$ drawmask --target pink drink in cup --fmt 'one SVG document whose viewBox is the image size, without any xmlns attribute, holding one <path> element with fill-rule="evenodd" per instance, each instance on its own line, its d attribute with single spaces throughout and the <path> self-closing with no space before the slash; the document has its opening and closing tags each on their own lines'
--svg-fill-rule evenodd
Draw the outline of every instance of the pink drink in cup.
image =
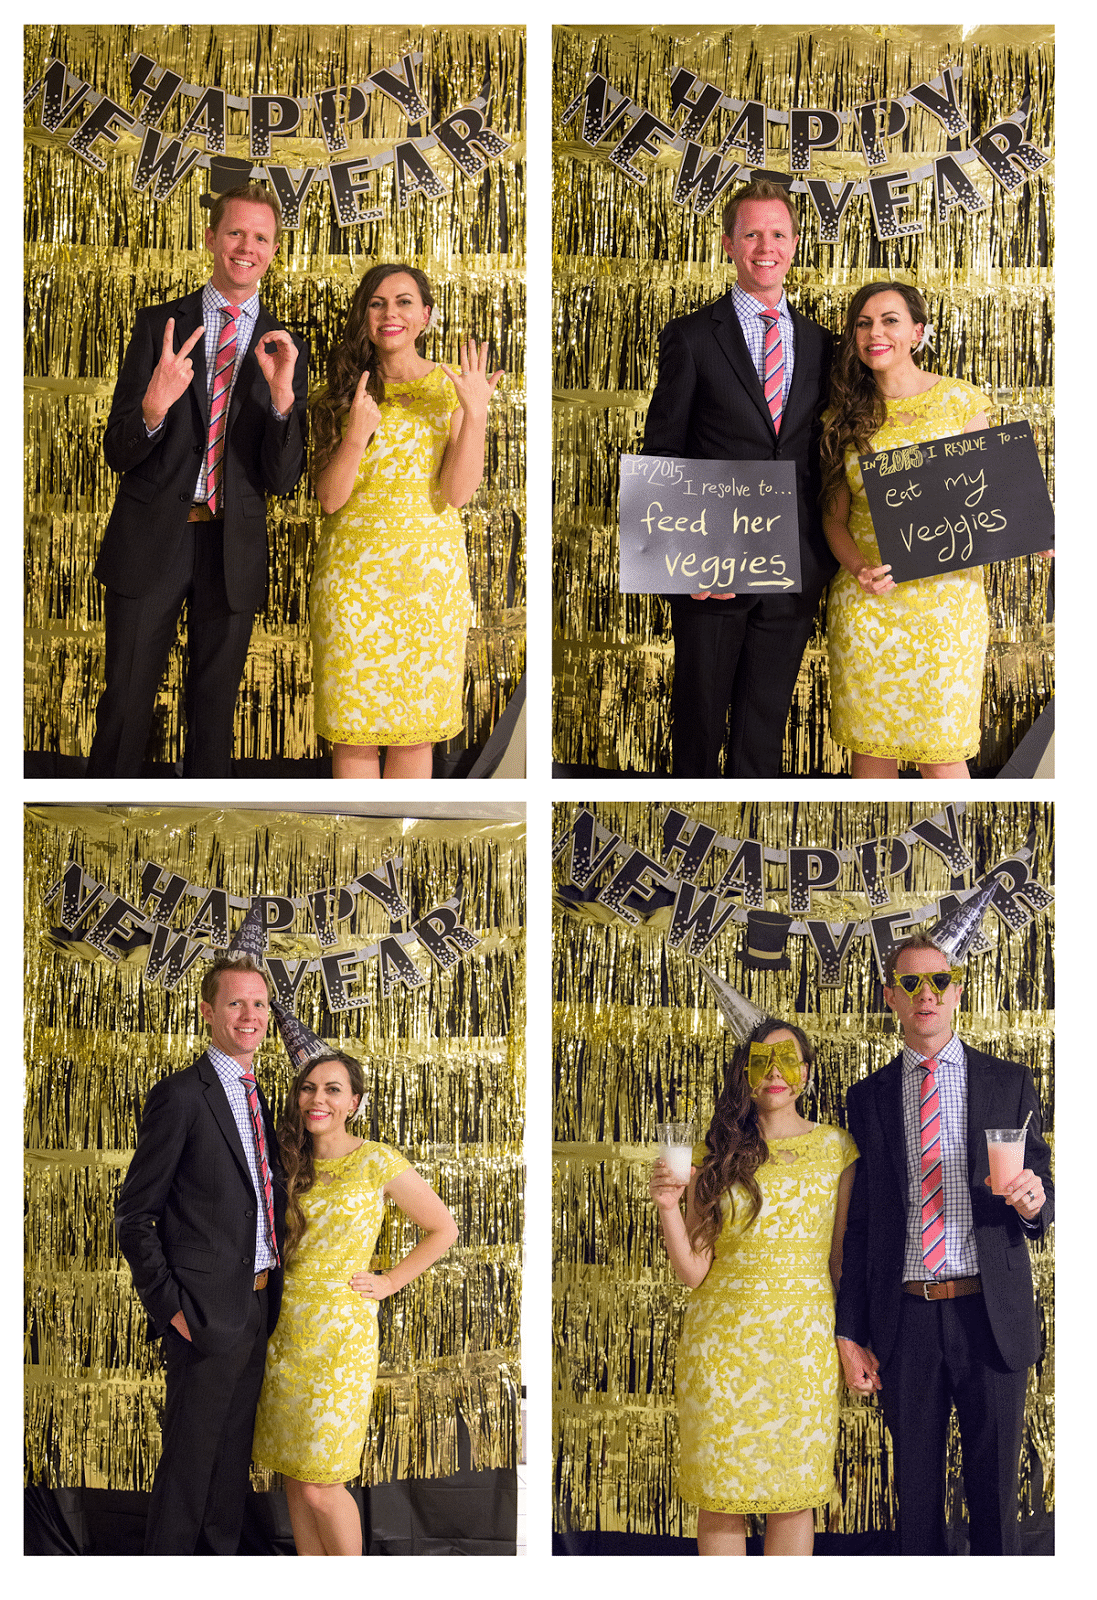
<svg viewBox="0 0 1097 1600">
<path fill-rule="evenodd" d="M 986 1129 L 991 1187 L 992 1194 L 1002 1195 L 1007 1184 L 1022 1172 L 1024 1165 L 1025 1141 L 1025 1128 L 1013 1129 Z"/>
</svg>

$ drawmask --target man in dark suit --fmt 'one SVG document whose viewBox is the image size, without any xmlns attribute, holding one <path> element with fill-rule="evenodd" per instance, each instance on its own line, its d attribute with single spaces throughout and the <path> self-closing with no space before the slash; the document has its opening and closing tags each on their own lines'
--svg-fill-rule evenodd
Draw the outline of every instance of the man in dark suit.
<svg viewBox="0 0 1097 1600">
<path fill-rule="evenodd" d="M 285 1207 L 284 1183 L 270 1111 L 254 1083 L 244 1080 L 270 1019 L 267 981 L 251 957 L 220 957 L 204 976 L 200 1012 L 211 1027 L 210 1047 L 191 1066 L 158 1082 L 148 1096 L 135 1149 L 116 1207 L 116 1230 L 136 1289 L 162 1342 L 167 1375 L 161 1458 L 150 1499 L 145 1554 L 237 1554 L 248 1482 L 254 1419 L 263 1376 L 267 1339 L 278 1318 L 282 1287 L 280 1247 Z"/>
<path fill-rule="evenodd" d="M 735 287 L 712 305 L 669 323 L 661 335 L 657 385 L 647 415 L 643 453 L 701 459 L 794 461 L 796 466 L 802 592 L 794 595 L 670 596 L 675 653 L 672 705 L 672 756 L 674 777 L 717 776 L 730 705 L 731 715 L 726 776 L 754 778 L 781 776 L 784 730 L 804 649 L 812 633 L 820 596 L 836 565 L 824 538 L 818 502 L 820 418 L 828 393 L 833 338 L 825 329 L 790 308 L 782 288 L 799 240 L 799 220 L 786 188 L 761 178 L 737 191 L 723 212 L 723 246 L 738 271 Z"/>
<path fill-rule="evenodd" d="M 183 771 L 185 777 L 230 776 L 234 713 L 255 614 L 265 600 L 268 566 L 265 495 L 290 493 L 304 467 L 303 427 L 307 385 L 305 347 L 260 306 L 257 287 L 275 252 L 281 220 L 277 198 L 260 184 L 250 184 L 218 196 L 205 237 L 214 262 L 206 288 L 169 304 L 140 310 L 117 382 L 104 442 L 107 463 L 123 477 L 94 571 L 105 587 L 105 682 L 86 776 L 140 776 L 156 695 L 183 606 L 187 606 L 186 738 Z"/>
<path fill-rule="evenodd" d="M 838 1347 L 848 1386 L 865 1394 L 878 1388 L 894 1449 L 901 1554 L 945 1555 L 945 1444 L 951 1407 L 958 1411 L 971 1555 L 1019 1555 L 1018 1470 L 1028 1369 L 1040 1356 L 1040 1328 L 1026 1240 L 1040 1238 L 1053 1219 L 1053 1193 L 1035 1086 L 1028 1068 L 984 1055 L 961 1042 L 952 1025 L 962 988 L 959 971 L 926 936 L 918 936 L 892 953 L 884 994 L 903 1031 L 904 1053 L 848 1092 L 848 1127 L 860 1151 L 849 1213 L 836 1315 Z M 1021 1127 L 1029 1111 L 1025 1168 L 996 1196 L 990 1191 L 986 1128 Z"/>
</svg>

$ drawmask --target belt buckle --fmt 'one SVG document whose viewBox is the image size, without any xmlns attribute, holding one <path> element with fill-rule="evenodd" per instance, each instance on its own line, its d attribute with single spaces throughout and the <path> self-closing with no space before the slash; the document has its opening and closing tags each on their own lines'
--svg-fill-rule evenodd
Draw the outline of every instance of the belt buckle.
<svg viewBox="0 0 1097 1600">
<path fill-rule="evenodd" d="M 926 1302 L 931 1301 L 930 1288 L 937 1286 L 930 1281 L 930 1280 L 926 1280 L 923 1285 L 923 1297 Z"/>
</svg>

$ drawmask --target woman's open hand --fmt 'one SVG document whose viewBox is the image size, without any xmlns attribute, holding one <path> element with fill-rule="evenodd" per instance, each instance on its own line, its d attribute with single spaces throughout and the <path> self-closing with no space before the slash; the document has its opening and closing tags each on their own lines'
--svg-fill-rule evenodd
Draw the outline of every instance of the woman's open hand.
<svg viewBox="0 0 1097 1600">
<path fill-rule="evenodd" d="M 469 340 L 459 348 L 460 370 L 456 373 L 442 362 L 443 370 L 453 383 L 462 411 L 471 416 L 481 418 L 486 417 L 488 406 L 495 388 L 503 375 L 502 370 L 489 374 L 487 370 L 489 344 L 485 341 L 478 345 L 475 340 Z"/>
</svg>

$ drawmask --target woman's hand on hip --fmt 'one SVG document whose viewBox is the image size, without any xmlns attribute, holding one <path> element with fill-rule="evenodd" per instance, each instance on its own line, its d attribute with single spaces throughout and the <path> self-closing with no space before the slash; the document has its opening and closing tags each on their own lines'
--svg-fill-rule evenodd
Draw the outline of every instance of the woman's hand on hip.
<svg viewBox="0 0 1097 1600">
<path fill-rule="evenodd" d="M 377 1274 L 364 1269 L 353 1274 L 349 1282 L 351 1288 L 368 1300 L 379 1301 L 386 1299 L 396 1291 L 388 1274 Z"/>
</svg>

